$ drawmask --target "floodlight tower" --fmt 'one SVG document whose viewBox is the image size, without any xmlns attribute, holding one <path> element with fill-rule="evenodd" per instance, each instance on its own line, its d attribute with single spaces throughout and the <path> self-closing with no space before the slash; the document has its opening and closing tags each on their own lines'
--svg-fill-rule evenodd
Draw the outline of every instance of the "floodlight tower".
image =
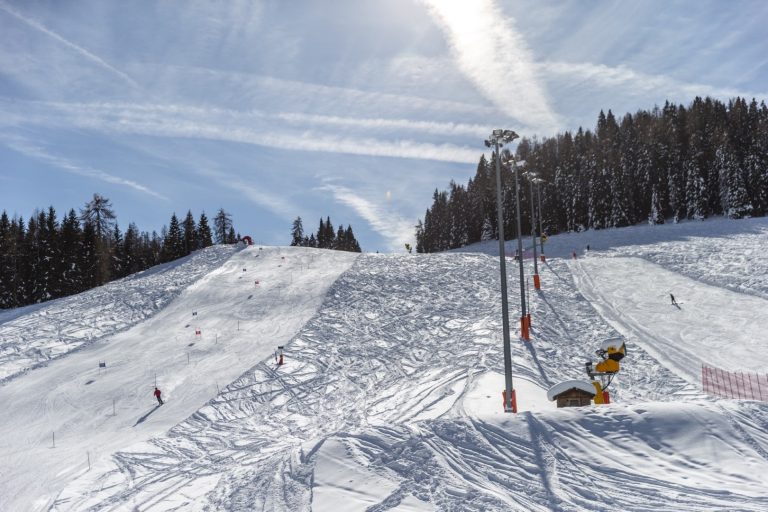
<svg viewBox="0 0 768 512">
<path fill-rule="evenodd" d="M 540 178 L 535 178 L 534 181 L 536 185 L 538 205 L 539 221 L 540 248 L 541 250 L 541 261 L 545 263 L 544 244 L 543 219 L 543 217 L 541 204 L 540 185 L 546 181 Z"/>
<path fill-rule="evenodd" d="M 518 163 L 512 154 L 508 152 L 505 155 L 505 165 L 509 166 L 515 175 L 516 208 L 518 245 L 518 253 L 520 280 L 521 308 L 521 338 L 526 341 L 530 341 L 529 331 L 530 327 L 530 316 L 527 312 L 526 296 L 525 289 L 525 280 L 523 260 L 523 250 L 521 230 L 520 195 L 520 185 Z M 519 163 L 524 165 L 524 162 Z"/>
<path fill-rule="evenodd" d="M 530 192 L 531 220 L 531 231 L 533 250 L 534 276 L 533 274 L 534 287 L 536 290 L 540 290 L 540 277 L 538 271 L 537 251 L 536 244 L 536 214 L 533 193 L 533 185 L 536 180 L 538 180 L 537 173 L 529 171 L 522 174 L 529 180 Z M 539 216 L 541 213 L 539 210 Z"/>
<path fill-rule="evenodd" d="M 505 381 L 505 389 L 503 395 L 505 412 L 517 412 L 516 396 L 513 384 L 511 368 L 512 364 L 511 357 L 511 348 L 509 328 L 506 269 L 505 261 L 503 212 L 501 185 L 501 176 L 499 148 L 505 144 L 509 144 L 519 137 L 514 131 L 509 130 L 495 129 L 488 139 L 484 141 L 486 147 L 493 148 L 495 156 L 497 195 L 497 209 L 499 244 L 500 272 L 502 303 L 502 316 Z"/>
</svg>

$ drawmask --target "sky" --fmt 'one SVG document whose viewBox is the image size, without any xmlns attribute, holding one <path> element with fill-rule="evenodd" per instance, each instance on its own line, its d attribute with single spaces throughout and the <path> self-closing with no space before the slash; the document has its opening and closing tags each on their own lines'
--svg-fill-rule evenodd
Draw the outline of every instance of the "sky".
<svg viewBox="0 0 768 512">
<path fill-rule="evenodd" d="M 364 251 L 401 252 L 414 240 L 414 226 L 431 204 L 433 190 L 446 188 L 451 180 L 465 184 L 474 173 L 486 139 L 494 128 L 511 128 L 524 137 L 548 137 L 565 130 L 592 128 L 601 108 L 621 115 L 670 101 L 687 104 L 696 96 L 768 98 L 768 3 L 761 1 L 582 1 L 562 2 L 479 0 L 200 1 L 0 0 L 0 209 L 27 218 L 36 208 L 79 209 L 97 192 L 111 200 L 121 228 L 134 221 L 142 231 L 160 230 L 174 213 L 213 216 L 220 207 L 232 214 L 236 230 L 262 244 L 288 245 L 292 221 L 300 215 L 307 233 L 317 230 L 320 218 L 330 216 L 334 227 L 351 225 Z"/>
</svg>

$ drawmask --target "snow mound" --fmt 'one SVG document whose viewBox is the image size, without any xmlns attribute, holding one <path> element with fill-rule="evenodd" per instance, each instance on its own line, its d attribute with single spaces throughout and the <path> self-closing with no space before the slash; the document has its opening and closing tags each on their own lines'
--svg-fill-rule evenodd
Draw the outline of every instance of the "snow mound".
<svg viewBox="0 0 768 512">
<path fill-rule="evenodd" d="M 587 392 L 594 396 L 595 394 L 595 388 L 590 382 L 583 380 L 568 380 L 555 385 L 550 388 L 547 393 L 547 398 L 551 401 L 555 400 L 555 397 L 560 394 L 571 389 L 578 389 Z"/>
</svg>

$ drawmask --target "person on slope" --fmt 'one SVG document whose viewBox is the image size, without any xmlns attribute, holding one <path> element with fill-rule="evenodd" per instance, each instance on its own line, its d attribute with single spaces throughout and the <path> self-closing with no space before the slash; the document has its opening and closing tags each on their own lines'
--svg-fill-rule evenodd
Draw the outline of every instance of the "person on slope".
<svg viewBox="0 0 768 512">
<path fill-rule="evenodd" d="M 163 405 L 164 402 L 163 401 L 161 397 L 161 391 L 156 387 L 155 386 L 154 395 L 157 400 L 159 405 Z"/>
<path fill-rule="evenodd" d="M 675 299 L 674 295 L 671 293 L 670 292 L 671 304 L 671 305 L 678 306 L 678 304 Z"/>
</svg>

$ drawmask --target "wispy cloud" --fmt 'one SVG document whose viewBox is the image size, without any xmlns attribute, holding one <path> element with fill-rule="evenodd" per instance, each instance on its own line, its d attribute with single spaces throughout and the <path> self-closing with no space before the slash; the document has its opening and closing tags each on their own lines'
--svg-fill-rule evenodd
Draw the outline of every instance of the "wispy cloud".
<svg viewBox="0 0 768 512">
<path fill-rule="evenodd" d="M 400 216 L 386 205 L 370 201 L 349 188 L 331 184 L 321 186 L 319 190 L 331 192 L 335 200 L 351 208 L 360 216 L 367 221 L 371 229 L 389 241 L 390 250 L 398 250 L 403 249 L 405 243 L 413 243 L 415 229 L 414 222 Z"/>
<path fill-rule="evenodd" d="M 732 88 L 725 88 L 702 84 L 684 82 L 664 75 L 657 75 L 638 72 L 626 66 L 610 66 L 585 62 L 579 63 L 557 62 L 544 62 L 537 65 L 543 75 L 550 77 L 563 77 L 568 79 L 568 84 L 576 80 L 598 86 L 610 88 L 625 88 L 636 94 L 646 94 L 661 91 L 665 94 L 683 97 L 691 99 L 696 96 L 709 96 L 721 98 L 731 98 L 737 96 L 763 98 L 768 97 L 768 92 L 745 91 Z"/>
<path fill-rule="evenodd" d="M 278 194 L 270 194 L 263 188 L 254 187 L 250 182 L 237 175 L 216 170 L 209 168 L 205 168 L 197 171 L 199 175 L 210 178 L 220 186 L 236 191 L 253 203 L 266 209 L 271 211 L 281 217 L 291 218 L 298 209 L 284 199 L 285 191 Z"/>
<path fill-rule="evenodd" d="M 335 134 L 317 127 L 302 126 L 306 123 L 343 125 L 352 128 L 387 129 L 399 131 L 406 128 L 418 131 L 461 133 L 471 131 L 476 135 L 481 134 L 480 127 L 447 123 L 414 122 L 406 120 L 360 119 L 298 114 L 275 114 L 243 113 L 231 110 L 190 108 L 175 106 L 95 104 L 60 104 L 25 102 L 29 106 L 37 104 L 46 107 L 40 112 L 27 112 L 23 115 L 18 111 L 25 106 L 16 102 L 4 105 L 9 114 L 5 122 L 15 124 L 35 123 L 47 126 L 69 127 L 74 126 L 110 133 L 122 133 L 164 137 L 194 138 L 242 143 L 282 149 L 430 160 L 465 163 L 476 163 L 478 156 L 478 150 L 449 143 L 435 144 L 407 139 L 387 139 L 371 136 Z M 288 127 L 275 124 L 275 119 L 287 121 Z M 51 112 L 51 106 L 55 106 L 58 112 Z M 257 119 L 261 119 L 261 125 L 253 122 Z"/>
<path fill-rule="evenodd" d="M 40 160 L 69 173 L 100 180 L 109 183 L 127 187 L 162 200 L 167 200 L 167 197 L 149 188 L 134 181 L 119 177 L 101 170 L 85 166 L 78 165 L 64 158 L 50 154 L 43 148 L 34 144 L 30 141 L 24 138 L 7 134 L 2 135 L 1 142 L 9 148 L 26 156 Z"/>
<path fill-rule="evenodd" d="M 551 131 L 558 127 L 559 121 L 539 80 L 530 50 L 522 36 L 516 29 L 512 19 L 505 17 L 493 0 L 478 0 L 471 2 L 463 0 L 423 0 L 446 35 L 460 70 L 499 108 L 507 114 L 540 130 Z"/>
<path fill-rule="evenodd" d="M 4 11 L 29 26 L 39 31 L 67 47 L 91 62 L 117 76 L 135 88 L 139 88 L 139 86 L 133 79 L 123 72 L 117 69 L 96 55 L 82 47 L 68 40 L 49 29 L 37 21 L 27 17 L 0 0 L 0 10 Z"/>
</svg>

